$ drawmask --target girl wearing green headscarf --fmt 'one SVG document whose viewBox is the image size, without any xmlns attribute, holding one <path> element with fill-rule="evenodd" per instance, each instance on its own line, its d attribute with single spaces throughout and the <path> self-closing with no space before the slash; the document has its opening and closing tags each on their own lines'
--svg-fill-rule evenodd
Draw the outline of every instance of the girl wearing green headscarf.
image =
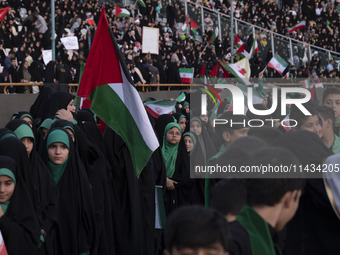
<svg viewBox="0 0 340 255">
<path fill-rule="evenodd" d="M 166 183 L 167 190 L 164 197 L 165 206 L 167 214 L 168 214 L 174 209 L 181 205 L 190 204 L 190 191 L 188 186 L 190 186 L 189 161 L 188 155 L 183 146 L 179 146 L 180 141 L 182 133 L 181 128 L 177 123 L 171 122 L 165 128 L 163 138 L 162 152 L 166 169 L 166 174 L 167 178 Z"/>
</svg>

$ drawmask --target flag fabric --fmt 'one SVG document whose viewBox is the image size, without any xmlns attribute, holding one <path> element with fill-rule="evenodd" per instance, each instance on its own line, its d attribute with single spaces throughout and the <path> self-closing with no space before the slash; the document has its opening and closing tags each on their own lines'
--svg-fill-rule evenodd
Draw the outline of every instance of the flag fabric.
<svg viewBox="0 0 340 255">
<path fill-rule="evenodd" d="M 8 7 L 0 9 L 0 22 L 4 21 L 5 18 L 9 10 L 10 6 L 8 6 Z"/>
<path fill-rule="evenodd" d="M 301 82 L 304 88 L 309 89 L 310 89 L 310 85 L 311 87 L 309 79 L 308 79 L 301 81 Z"/>
<path fill-rule="evenodd" d="M 181 83 L 184 83 L 191 84 L 193 80 L 194 74 L 194 69 L 190 68 L 179 68 L 179 71 L 181 79 Z"/>
<path fill-rule="evenodd" d="M 235 50 L 235 54 L 243 54 L 245 45 L 243 41 L 240 39 L 239 35 L 236 35 L 234 42 Z"/>
<path fill-rule="evenodd" d="M 145 8 L 146 6 L 145 2 L 142 0 L 137 0 L 138 4 Z"/>
<path fill-rule="evenodd" d="M 288 66 L 288 63 L 281 58 L 278 54 L 275 54 L 270 61 L 267 66 L 272 68 L 278 71 L 281 76 L 282 74 Z"/>
<path fill-rule="evenodd" d="M 208 76 L 211 77 L 217 77 L 219 66 L 218 62 L 209 73 Z"/>
<path fill-rule="evenodd" d="M 287 132 L 291 130 L 290 123 L 289 119 L 290 119 L 289 113 L 283 120 L 282 119 L 281 125 Z"/>
<path fill-rule="evenodd" d="M 86 97 L 92 99 L 90 109 L 123 139 L 130 153 L 132 163 L 136 176 L 138 177 L 152 154 L 159 146 L 158 140 L 154 132 L 141 99 L 137 91 L 134 86 L 122 55 L 111 31 L 103 7 L 98 25 L 85 67 L 79 87 L 78 92 L 78 97 Z"/>
<path fill-rule="evenodd" d="M 206 72 L 206 63 L 205 61 L 199 73 L 199 77 L 202 78 L 205 76 Z"/>
<path fill-rule="evenodd" d="M 315 96 L 316 88 L 315 83 L 310 91 L 311 95 L 311 98 L 314 102 L 315 100 Z"/>
<path fill-rule="evenodd" d="M 250 70 L 249 60 L 247 58 L 243 58 L 243 59 L 233 64 L 226 64 L 219 61 L 220 66 L 222 67 L 223 71 L 233 75 L 236 78 L 244 84 L 249 85 L 251 85 L 249 79 L 251 71 Z"/>
<path fill-rule="evenodd" d="M 182 27 L 182 31 L 186 33 L 187 33 L 187 29 L 189 24 L 188 23 L 188 18 L 186 17 L 184 25 Z"/>
<path fill-rule="evenodd" d="M 186 94 L 183 92 L 182 91 L 178 97 L 177 96 L 176 102 L 181 102 L 185 100 L 186 98 Z"/>
<path fill-rule="evenodd" d="M 253 41 L 252 46 L 248 55 L 249 56 L 245 56 L 249 59 L 258 52 L 258 44 L 256 38 L 253 38 Z"/>
<path fill-rule="evenodd" d="M 126 9 L 123 8 L 122 10 L 118 5 L 117 3 L 116 5 L 116 17 L 130 17 L 130 12 Z"/>
<path fill-rule="evenodd" d="M 162 186 L 155 185 L 155 229 L 163 229 L 165 226 L 166 217 L 165 208 L 162 191 Z"/>
<path fill-rule="evenodd" d="M 305 28 L 306 26 L 306 21 L 304 20 L 302 21 L 301 21 L 297 24 L 294 26 L 290 28 L 288 32 L 291 33 L 294 31 Z"/>
<path fill-rule="evenodd" d="M 146 109 L 149 114 L 156 118 L 157 118 L 161 115 L 166 114 L 171 114 L 173 111 L 177 100 L 175 101 L 168 100 L 165 100 L 161 101 L 149 101 L 144 103 Z"/>
<path fill-rule="evenodd" d="M 195 38 L 196 32 L 199 27 L 195 21 L 191 18 L 190 19 L 190 27 L 191 33 L 195 41 Z"/>
<path fill-rule="evenodd" d="M 208 42 L 210 45 L 210 43 L 214 43 L 214 42 L 218 36 L 218 32 L 219 34 L 218 29 L 217 27 L 216 27 L 211 37 Z"/>
<path fill-rule="evenodd" d="M 0 255 L 8 255 L 8 254 L 3 238 L 1 231 L 0 232 Z"/>
</svg>

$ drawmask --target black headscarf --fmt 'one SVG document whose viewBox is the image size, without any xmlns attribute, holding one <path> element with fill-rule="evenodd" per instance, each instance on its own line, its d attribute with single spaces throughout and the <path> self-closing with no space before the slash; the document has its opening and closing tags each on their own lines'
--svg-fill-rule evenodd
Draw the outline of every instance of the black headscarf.
<svg viewBox="0 0 340 255">
<path fill-rule="evenodd" d="M 44 86 L 40 88 L 40 92 L 34 103 L 32 105 L 30 109 L 30 112 L 34 120 L 38 118 L 43 119 L 43 114 L 48 108 L 50 101 L 50 99 L 53 93 L 53 90 L 49 87 Z"/>
<path fill-rule="evenodd" d="M 1 128 L 0 131 L 0 142 L 3 138 L 4 139 L 7 137 L 16 137 L 13 131 L 7 128 Z"/>
<path fill-rule="evenodd" d="M 43 119 L 48 118 L 54 118 L 57 111 L 61 109 L 67 109 L 68 104 L 72 101 L 71 100 L 75 98 L 75 96 L 67 92 L 56 92 L 51 96 L 48 109 L 47 110 L 45 115 L 44 113 Z"/>
<path fill-rule="evenodd" d="M 55 128 L 50 130 L 47 136 L 46 141 L 51 133 L 57 130 L 66 134 L 68 139 L 69 147 L 69 153 L 65 169 L 57 185 L 58 193 L 59 197 L 58 206 L 59 237 L 61 241 L 61 250 L 60 254 L 77 254 L 88 251 L 93 252 L 96 232 L 95 227 L 95 218 L 93 200 L 90 183 L 83 165 L 75 148 L 71 137 L 65 129 L 59 128 Z M 46 147 L 44 156 L 44 160 L 47 165 L 49 160 Z"/>
<path fill-rule="evenodd" d="M 78 152 L 81 160 L 84 166 L 92 188 L 91 190 L 93 195 L 96 218 L 96 250 L 98 249 L 99 254 L 112 254 L 114 248 L 111 240 L 113 240 L 113 234 L 112 211 L 109 187 L 109 181 L 106 162 L 104 155 L 100 149 L 94 144 L 91 143 L 79 126 L 75 125 L 68 121 L 64 120 L 57 120 L 52 124 L 51 129 L 56 128 L 69 128 L 73 131 L 75 139 L 75 148 Z"/>
<path fill-rule="evenodd" d="M 20 255 L 25 254 L 32 255 L 37 253 L 40 230 L 30 197 L 25 184 L 21 179 L 20 170 L 14 160 L 6 156 L 0 155 L 0 168 L 5 168 L 12 172 L 15 178 L 15 188 L 6 212 L 0 219 L 0 228 L 8 254 L 15 255 Z"/>
<path fill-rule="evenodd" d="M 323 253 L 326 254 L 334 254 L 334 252 L 340 250 L 340 244 L 338 241 L 340 234 L 340 222 L 335 213 L 328 198 L 322 178 L 314 179 L 307 178 L 306 181 L 305 191 L 300 200 L 299 207 L 293 219 L 288 223 L 287 228 L 285 251 L 290 254 L 314 255 Z M 317 165 L 322 163 L 332 152 L 323 144 L 321 140 L 316 134 L 306 131 L 296 131 L 283 134 L 276 140 L 274 144 L 288 149 L 295 154 L 302 164 L 302 166 L 311 168 L 311 164 Z M 306 171 L 304 174 L 309 175 Z"/>
<path fill-rule="evenodd" d="M 47 64 L 46 68 L 44 76 L 45 76 L 45 82 L 50 83 L 54 83 L 54 79 L 56 78 L 55 69 L 56 62 L 55 61 L 51 61 Z"/>
<path fill-rule="evenodd" d="M 32 151 L 28 157 L 29 164 L 28 171 L 30 171 L 32 179 L 32 183 L 34 187 L 34 193 L 33 203 L 39 223 L 41 229 L 46 233 L 44 239 L 44 244 L 40 246 L 43 251 L 47 254 L 57 254 L 55 245 L 56 239 L 57 211 L 57 187 L 47 167 L 42 160 L 36 150 L 35 141 Z M 15 119 L 10 121 L 7 126 L 14 132 L 18 128 L 24 125 L 30 128 L 28 124 L 23 120 L 19 119 Z"/>
<path fill-rule="evenodd" d="M 165 127 L 171 122 L 176 122 L 174 117 L 170 114 L 166 114 L 159 116 L 156 121 L 155 130 L 157 136 L 160 144 L 161 146 L 163 143 L 163 138 Z"/>
</svg>

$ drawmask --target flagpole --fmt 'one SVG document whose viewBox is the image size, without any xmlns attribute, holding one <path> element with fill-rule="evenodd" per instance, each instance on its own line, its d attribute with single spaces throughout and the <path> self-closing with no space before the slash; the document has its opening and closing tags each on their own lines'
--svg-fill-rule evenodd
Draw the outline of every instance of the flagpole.
<svg viewBox="0 0 340 255">
<path fill-rule="evenodd" d="M 51 31 L 52 47 L 52 60 L 55 61 L 55 0 L 51 0 L 51 19 L 52 27 Z"/>
<path fill-rule="evenodd" d="M 200 54 L 199 57 L 201 57 L 201 56 L 206 49 L 209 44 L 210 43 L 208 43 Z"/>
<path fill-rule="evenodd" d="M 264 72 L 267 68 L 267 66 L 266 66 L 263 71 L 259 72 L 262 73 L 260 72 L 264 73 Z"/>
<path fill-rule="evenodd" d="M 233 37 L 234 39 L 233 30 L 233 0 L 229 0 L 231 1 L 231 19 L 230 23 L 231 33 L 231 41 L 230 39 L 231 45 L 231 64 L 233 64 L 234 49 L 233 40 L 234 42 Z"/>
</svg>

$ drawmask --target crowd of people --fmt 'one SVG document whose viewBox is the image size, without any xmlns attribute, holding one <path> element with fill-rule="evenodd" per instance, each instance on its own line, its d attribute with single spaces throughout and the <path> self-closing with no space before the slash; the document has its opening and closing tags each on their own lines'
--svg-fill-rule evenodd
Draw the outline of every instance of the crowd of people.
<svg viewBox="0 0 340 255">
<path fill-rule="evenodd" d="M 44 63 L 43 51 L 51 48 L 51 34 L 50 11 L 49 3 L 42 1 L 2 1 L 0 7 L 11 6 L 0 32 L 0 63 L 3 68 L 1 82 L 19 82 L 42 81 L 50 83 L 78 83 L 81 65 L 86 62 L 94 36 L 101 6 L 105 6 L 111 30 L 119 45 L 128 65 L 135 84 L 140 85 L 154 83 L 181 83 L 179 67 L 194 68 L 196 76 L 206 62 L 208 75 L 219 59 L 230 63 L 232 56 L 236 62 L 239 57 L 230 54 L 231 44 L 228 30 L 229 24 L 224 24 L 222 38 L 217 38 L 210 46 L 209 41 L 214 27 L 213 14 L 205 13 L 205 32 L 198 29 L 197 34 L 202 36 L 202 40 L 198 41 L 194 35 L 188 32 L 186 34 L 178 24 L 184 24 L 186 19 L 190 17 L 196 19 L 196 23 L 200 24 L 199 8 L 193 8 L 189 5 L 189 17 L 185 16 L 184 6 L 182 2 L 169 2 L 145 1 L 145 7 L 139 4 L 124 7 L 130 12 L 130 18 L 115 16 L 115 3 L 108 1 L 56 1 L 55 25 L 56 29 L 56 62 Z M 319 3 L 323 6 L 320 15 L 310 13 L 314 4 L 310 1 L 301 5 L 295 3 L 290 9 L 291 1 L 280 8 L 271 1 L 262 1 L 257 3 L 250 1 L 248 2 L 237 2 L 235 10 L 235 17 L 239 18 L 286 35 L 288 27 L 293 26 L 302 17 L 308 17 L 307 28 L 293 33 L 294 38 L 299 39 L 302 43 L 293 47 L 294 61 L 291 65 L 290 77 L 306 78 L 313 73 L 321 78 L 332 78 L 339 77 L 338 67 L 335 60 L 328 61 L 327 57 L 316 51 L 312 53 L 312 59 L 308 59 L 303 42 L 330 47 L 336 52 L 339 42 L 339 33 L 337 24 L 339 20 L 338 10 L 334 7 L 336 3 Z M 256 38 L 260 51 L 249 60 L 252 71 L 251 76 L 256 78 L 273 56 L 270 42 L 265 33 L 256 33 Z M 159 27 L 159 55 L 142 54 L 142 26 Z M 74 36 L 78 38 L 79 50 L 67 51 L 59 39 L 66 36 Z M 288 62 L 290 58 L 290 54 L 281 40 L 276 40 L 275 45 L 275 52 Z M 205 4 L 228 15 L 229 1 L 214 1 Z M 241 29 L 238 33 L 241 39 L 247 42 L 250 32 L 246 29 Z M 268 77 L 282 77 L 274 70 L 269 68 L 264 75 Z M 24 88 L 11 88 L 9 92 L 31 92 L 31 87 Z M 286 17 L 290 22 L 283 21 Z M 309 8 L 303 8 L 307 4 Z M 335 36 L 330 39 L 329 35 Z"/>
</svg>

